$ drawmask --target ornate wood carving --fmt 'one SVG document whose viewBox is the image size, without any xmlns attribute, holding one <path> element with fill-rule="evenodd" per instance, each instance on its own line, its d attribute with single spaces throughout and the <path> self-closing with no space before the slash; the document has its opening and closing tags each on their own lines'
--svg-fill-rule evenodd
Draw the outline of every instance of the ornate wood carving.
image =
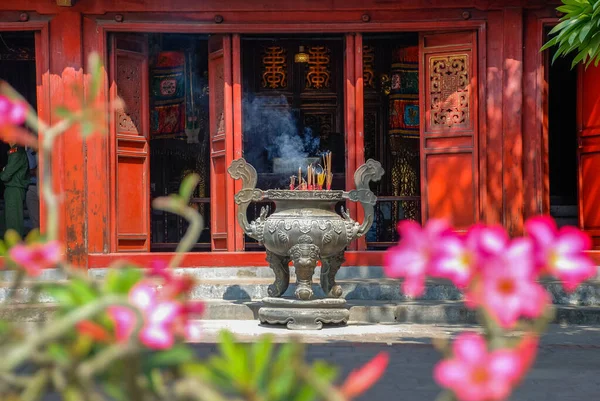
<svg viewBox="0 0 600 401">
<path fill-rule="evenodd" d="M 313 113 L 315 114 L 308 113 L 304 113 L 304 126 L 311 129 L 322 137 L 328 136 L 333 132 L 334 122 L 334 113 Z"/>
<path fill-rule="evenodd" d="M 262 82 L 263 88 L 268 88 L 272 89 L 285 88 L 287 87 L 287 78 L 286 49 L 279 46 L 270 46 L 265 49 L 262 60 L 263 67 Z"/>
<path fill-rule="evenodd" d="M 374 64 L 375 62 L 375 50 L 372 46 L 368 45 L 363 45 L 363 81 L 364 87 L 371 88 L 375 88 L 374 78 L 375 78 Z"/>
<path fill-rule="evenodd" d="M 430 106 L 431 114 L 431 124 L 432 128 L 454 128 L 468 125 L 469 121 L 469 79 L 469 54 L 457 54 L 447 56 L 431 57 L 430 62 L 430 82 L 431 102 Z"/>
<path fill-rule="evenodd" d="M 141 109 L 142 83 L 142 78 L 140 68 L 140 62 L 134 58 L 120 57 L 117 69 L 117 75 L 118 95 L 123 99 L 124 107 L 117 110 L 117 132 L 133 132 L 142 135 L 140 122 L 141 118 L 140 113 Z"/>
<path fill-rule="evenodd" d="M 330 53 L 330 49 L 326 46 L 310 46 L 308 50 L 310 57 L 308 64 L 309 66 L 306 76 L 306 87 L 310 89 L 318 89 L 329 88 L 331 83 L 330 60 L 331 62 Z"/>
</svg>

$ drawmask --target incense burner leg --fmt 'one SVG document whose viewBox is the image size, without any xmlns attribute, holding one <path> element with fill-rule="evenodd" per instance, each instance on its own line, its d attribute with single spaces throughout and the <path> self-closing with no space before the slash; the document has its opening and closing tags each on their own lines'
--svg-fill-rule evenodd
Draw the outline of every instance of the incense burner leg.
<svg viewBox="0 0 600 401">
<path fill-rule="evenodd" d="M 296 297 L 301 300 L 307 300 L 311 299 L 313 295 L 312 284 L 312 279 L 317 262 L 320 257 L 320 250 L 315 244 L 299 244 L 292 247 L 289 252 L 290 257 L 294 264 L 297 280 L 297 287 L 295 293 Z"/>
<path fill-rule="evenodd" d="M 322 268 L 320 282 L 321 280 L 321 286 L 327 297 L 334 298 L 339 298 L 342 294 L 342 289 L 340 285 L 336 284 L 335 277 L 345 259 L 344 258 L 344 251 L 338 254 L 327 258 L 322 261 Z"/>
<path fill-rule="evenodd" d="M 273 284 L 269 285 L 268 290 L 269 297 L 279 297 L 284 294 L 289 286 L 290 275 L 288 266 L 290 259 L 285 256 L 280 256 L 268 250 L 267 251 L 267 260 L 275 275 L 275 280 Z"/>
</svg>

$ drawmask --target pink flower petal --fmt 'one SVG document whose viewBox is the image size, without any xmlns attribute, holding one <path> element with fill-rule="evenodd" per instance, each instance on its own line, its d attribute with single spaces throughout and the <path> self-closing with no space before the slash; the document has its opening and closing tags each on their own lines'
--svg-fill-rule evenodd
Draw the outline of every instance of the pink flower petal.
<svg viewBox="0 0 600 401">
<path fill-rule="evenodd" d="M 200 341 L 202 337 L 201 322 L 199 321 L 188 320 L 185 324 L 185 328 L 184 329 L 185 333 L 185 337 L 187 341 L 194 342 Z"/>
<path fill-rule="evenodd" d="M 147 311 L 149 325 L 168 325 L 174 322 L 181 314 L 183 309 L 179 303 L 170 301 L 165 302 L 161 302 L 155 305 Z"/>
<path fill-rule="evenodd" d="M 124 341 L 128 340 L 131 335 L 136 324 L 136 314 L 130 309 L 125 307 L 116 306 L 108 308 L 107 312 L 113 321 L 115 325 L 115 336 L 118 341 Z"/>
<path fill-rule="evenodd" d="M 174 337 L 172 333 L 166 328 L 160 325 L 151 325 L 144 328 L 140 333 L 140 340 L 142 343 L 150 348 L 159 350 L 163 349 L 167 349 L 172 347 L 174 343 Z"/>
<path fill-rule="evenodd" d="M 560 229 L 554 245 L 555 252 L 559 254 L 571 254 L 583 252 L 591 249 L 592 245 L 590 237 L 575 227 L 571 227 L 567 226 Z"/>
<path fill-rule="evenodd" d="M 453 346 L 453 351 L 456 358 L 467 364 L 472 365 L 479 364 L 485 361 L 485 358 L 487 354 L 487 347 L 484 338 L 477 333 L 465 332 L 459 335 L 456 339 Z"/>
<path fill-rule="evenodd" d="M 145 282 L 141 282 L 137 284 L 130 290 L 129 297 L 130 302 L 139 308 L 145 311 L 153 307 L 156 303 L 156 292 L 154 288 Z"/>
<path fill-rule="evenodd" d="M 534 239 L 539 246 L 545 247 L 551 245 L 554 240 L 557 231 L 556 224 L 552 218 L 548 216 L 540 216 L 529 219 L 526 223 L 525 228 L 526 232 Z"/>
<path fill-rule="evenodd" d="M 22 102 L 14 102 L 10 110 L 9 115 L 9 120 L 11 124 L 16 125 L 21 125 L 25 120 L 27 112 L 27 105 Z"/>
<path fill-rule="evenodd" d="M 434 380 L 441 386 L 447 388 L 453 388 L 460 387 L 465 380 L 465 370 L 463 364 L 453 359 L 448 360 L 442 360 L 435 366 L 433 374 Z"/>
<path fill-rule="evenodd" d="M 403 281 L 402 286 L 402 292 L 406 295 L 410 297 L 420 297 L 424 292 L 425 287 L 424 284 L 424 277 L 408 277 Z"/>
</svg>

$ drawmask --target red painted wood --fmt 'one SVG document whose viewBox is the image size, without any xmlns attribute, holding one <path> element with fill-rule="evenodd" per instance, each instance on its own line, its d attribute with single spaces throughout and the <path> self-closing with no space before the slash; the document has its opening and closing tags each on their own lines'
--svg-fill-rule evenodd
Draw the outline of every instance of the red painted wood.
<svg viewBox="0 0 600 401">
<path fill-rule="evenodd" d="M 578 123 L 579 127 L 578 138 L 579 190 L 579 226 L 591 236 L 596 249 L 600 249 L 600 96 L 600 68 L 592 66 L 586 69 L 581 66 L 579 70 L 578 95 Z"/>
<path fill-rule="evenodd" d="M 87 205 L 87 244 L 89 253 L 108 252 L 110 241 L 109 227 L 110 213 L 109 202 L 107 194 L 110 194 L 110 172 L 108 163 L 109 155 L 109 141 L 112 136 L 108 135 L 95 134 L 86 139 L 86 165 L 87 195 L 86 199 Z M 109 98 L 109 84 L 107 67 L 106 38 L 104 31 L 98 29 L 95 21 L 89 18 L 83 18 L 83 27 L 84 54 L 88 55 L 96 51 L 105 62 L 101 72 L 105 82 L 100 89 L 98 102 L 106 102 Z M 105 127 L 110 125 L 109 118 L 105 118 Z"/>
<path fill-rule="evenodd" d="M 346 34 L 345 40 L 344 79 L 344 117 L 346 144 L 346 190 L 350 190 L 354 188 L 353 174 L 357 167 L 356 162 L 356 118 L 357 114 L 356 101 L 356 94 L 355 51 L 355 34 Z M 352 216 L 357 216 L 357 205 L 352 202 L 345 202 L 349 212 Z M 352 242 L 347 249 L 353 250 L 357 250 L 357 242 Z M 342 155 L 334 155 L 334 157 L 339 157 Z"/>
<path fill-rule="evenodd" d="M 111 200 L 113 204 L 111 216 L 113 241 L 112 248 L 119 252 L 150 251 L 150 208 L 149 143 L 148 45 L 146 35 L 113 35 L 111 45 L 111 65 L 110 74 L 111 100 L 118 96 L 124 101 L 124 110 L 118 110 L 114 113 L 111 123 L 111 154 L 113 163 Z"/>
<path fill-rule="evenodd" d="M 226 251 L 235 249 L 235 229 L 233 195 L 233 181 L 227 173 L 227 169 L 233 159 L 233 130 L 232 55 L 231 38 L 227 36 L 212 36 L 209 41 L 209 88 L 213 88 L 209 100 L 210 114 L 211 144 L 211 217 L 212 251 Z"/>
<path fill-rule="evenodd" d="M 233 159 L 241 158 L 243 154 L 243 138 L 242 123 L 243 119 L 242 100 L 242 78 L 241 51 L 240 34 L 235 34 L 232 38 L 232 49 L 233 95 Z M 244 234 L 239 224 L 235 224 L 235 251 L 244 251 Z M 237 193 L 242 187 L 242 181 L 237 179 L 234 183 L 234 192 Z M 237 216 L 238 210 L 237 205 L 234 205 L 234 215 Z"/>
<path fill-rule="evenodd" d="M 67 256 L 74 265 L 85 265 L 87 250 L 85 246 L 85 175 L 82 167 L 85 162 L 84 141 L 79 134 L 79 127 L 74 127 L 62 135 L 58 142 L 58 151 L 53 153 L 54 171 L 57 182 L 55 188 L 60 190 L 62 202 L 60 206 L 62 219 L 60 237 L 65 243 Z M 51 98 L 51 108 L 62 105 L 72 110 L 79 110 L 81 106 L 79 95 L 70 88 L 77 87 L 82 88 L 83 81 L 82 39 L 81 35 L 82 27 L 81 13 L 70 10 L 57 15 L 49 25 L 51 38 L 60 38 L 60 40 L 51 40 L 50 45 L 50 67 L 51 79 L 54 83 Z M 52 123 L 58 122 L 62 118 L 52 113 Z"/>
<path fill-rule="evenodd" d="M 440 10 L 446 13 L 464 11 L 464 9 L 484 10 L 497 9 L 505 7 L 527 6 L 534 8 L 543 6 L 548 4 L 548 0 L 459 0 L 451 2 L 444 0 L 399 0 L 395 1 L 359 0 L 332 0 L 325 2 L 310 0 L 282 1 L 271 0 L 265 0 L 260 3 L 260 10 L 275 10 L 282 12 L 295 10 L 300 11 L 312 10 L 321 12 L 326 11 L 360 10 L 363 14 L 367 10 L 403 11 L 407 12 L 415 10 L 424 11 Z M 161 0 L 138 0 L 132 1 L 104 0 L 77 1 L 74 7 L 78 10 L 91 14 L 101 14 L 109 12 L 123 12 L 127 11 L 138 12 L 163 12 L 176 11 L 181 13 L 199 11 L 215 13 L 224 13 L 228 11 L 242 11 L 247 13 L 256 12 L 257 8 L 255 3 L 242 0 L 231 0 L 225 3 L 221 0 L 207 0 L 200 2 L 192 0 L 172 0 L 168 2 Z M 37 9 L 41 13 L 56 13 L 66 9 L 56 5 L 55 1 L 41 0 L 28 0 L 26 9 Z M 3 1 L 0 5 L 0 10 L 19 10 L 15 4 Z M 322 15 L 320 20 L 325 19 Z"/>
<path fill-rule="evenodd" d="M 187 253 L 179 267 L 244 267 L 267 266 L 266 257 L 265 252 L 226 252 L 215 251 L 208 253 Z M 173 253 L 145 253 L 118 254 L 114 253 L 108 254 L 90 254 L 88 257 L 88 263 L 90 268 L 103 268 L 108 266 L 113 262 L 125 259 L 139 265 L 149 266 L 153 261 L 158 260 L 167 261 L 173 257 Z M 350 251 L 345 252 L 345 261 L 344 266 L 381 266 L 383 262 L 384 251 L 364 251 L 360 252 Z"/>
<path fill-rule="evenodd" d="M 469 31 L 446 34 L 420 34 L 420 58 L 419 79 L 421 91 L 420 103 L 421 115 L 421 157 L 422 215 L 424 221 L 433 218 L 449 218 L 457 229 L 464 229 L 477 221 L 479 217 L 478 153 L 477 147 L 478 127 L 478 116 L 477 43 L 476 32 Z M 468 106 L 468 116 L 464 124 L 448 126 L 434 122 L 434 115 L 431 108 L 432 102 L 431 79 L 437 72 L 432 69 L 433 60 L 453 55 L 466 55 L 468 62 L 465 64 L 469 81 Z M 446 142 L 443 147 L 430 147 L 429 138 L 443 138 Z M 464 136 L 471 136 L 473 147 L 464 146 Z"/>
<path fill-rule="evenodd" d="M 523 80 L 523 11 L 519 8 L 507 8 L 504 12 L 504 53 L 503 110 L 504 145 L 503 154 L 504 220 L 504 225 L 510 234 L 515 235 L 521 234 L 523 229 L 523 149 L 522 116 L 523 90 L 522 84 Z"/>
<path fill-rule="evenodd" d="M 524 219 L 542 213 L 550 211 L 544 207 L 543 159 L 547 159 L 547 153 L 542 145 L 545 141 L 541 123 L 542 119 L 542 109 L 541 96 L 544 86 L 543 74 L 545 69 L 543 61 L 545 55 L 539 51 L 542 45 L 543 25 L 535 13 L 528 12 L 525 17 L 524 28 L 523 93 L 523 176 L 526 183 L 524 187 Z"/>
<path fill-rule="evenodd" d="M 482 158 L 486 161 L 483 165 L 487 179 L 485 191 L 485 203 L 483 203 L 484 221 L 491 224 L 501 224 L 503 220 L 503 198 L 504 194 L 502 182 L 503 168 L 502 152 L 503 148 L 503 120 L 502 116 L 503 106 L 503 89 L 502 85 L 503 79 L 503 39 L 504 32 L 503 13 L 498 11 L 489 13 L 487 27 L 487 49 L 486 96 L 485 101 L 486 115 L 485 122 L 486 130 L 485 147 L 481 149 Z"/>
<path fill-rule="evenodd" d="M 355 37 L 354 46 L 354 62 L 355 108 L 356 112 L 355 125 L 355 168 L 360 167 L 365 161 L 364 148 L 365 150 L 364 137 L 364 103 L 363 48 L 363 39 L 362 34 L 357 33 Z M 366 241 L 364 236 L 356 241 L 356 250 L 361 251 L 366 250 Z M 356 211 L 357 221 L 361 223 L 364 219 L 364 210 L 361 205 L 356 205 Z M 354 170 L 349 172 L 353 181 Z"/>
</svg>

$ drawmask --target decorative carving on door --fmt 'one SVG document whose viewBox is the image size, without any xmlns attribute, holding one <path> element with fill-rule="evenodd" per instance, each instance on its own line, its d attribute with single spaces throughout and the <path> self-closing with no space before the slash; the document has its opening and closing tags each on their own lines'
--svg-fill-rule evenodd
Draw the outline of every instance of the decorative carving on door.
<svg viewBox="0 0 600 401">
<path fill-rule="evenodd" d="M 375 48 L 369 45 L 363 45 L 363 83 L 364 87 L 369 88 L 375 88 L 374 82 L 375 74 L 374 68 L 375 58 Z"/>
<path fill-rule="evenodd" d="M 430 88 L 431 100 L 430 109 L 431 113 L 430 122 L 432 128 L 454 128 L 467 126 L 469 123 L 469 110 L 470 106 L 469 101 L 470 92 L 469 83 L 469 54 L 457 54 L 455 55 L 431 57 L 429 62 L 430 64 Z"/>
<path fill-rule="evenodd" d="M 318 114 L 306 113 L 304 116 L 304 126 L 311 129 L 316 132 L 322 137 L 326 137 L 330 135 L 333 131 L 334 121 L 334 113 Z"/>
<path fill-rule="evenodd" d="M 306 87 L 309 89 L 318 89 L 329 88 L 331 75 L 330 68 L 330 49 L 325 46 L 310 46 L 308 50 L 310 58 L 308 62 L 309 67 L 306 76 Z"/>
<path fill-rule="evenodd" d="M 123 100 L 124 107 L 116 110 L 117 120 L 117 132 L 134 132 L 138 134 L 143 134 L 140 123 L 141 99 L 141 88 L 142 82 L 141 77 L 140 64 L 139 60 L 126 57 L 120 57 L 117 69 L 117 75 L 116 79 L 118 87 L 118 94 Z"/>
<path fill-rule="evenodd" d="M 270 46 L 265 49 L 262 60 L 263 67 L 262 82 L 263 88 L 276 89 L 287 87 L 286 54 L 287 52 L 285 48 L 278 46 Z"/>
</svg>

